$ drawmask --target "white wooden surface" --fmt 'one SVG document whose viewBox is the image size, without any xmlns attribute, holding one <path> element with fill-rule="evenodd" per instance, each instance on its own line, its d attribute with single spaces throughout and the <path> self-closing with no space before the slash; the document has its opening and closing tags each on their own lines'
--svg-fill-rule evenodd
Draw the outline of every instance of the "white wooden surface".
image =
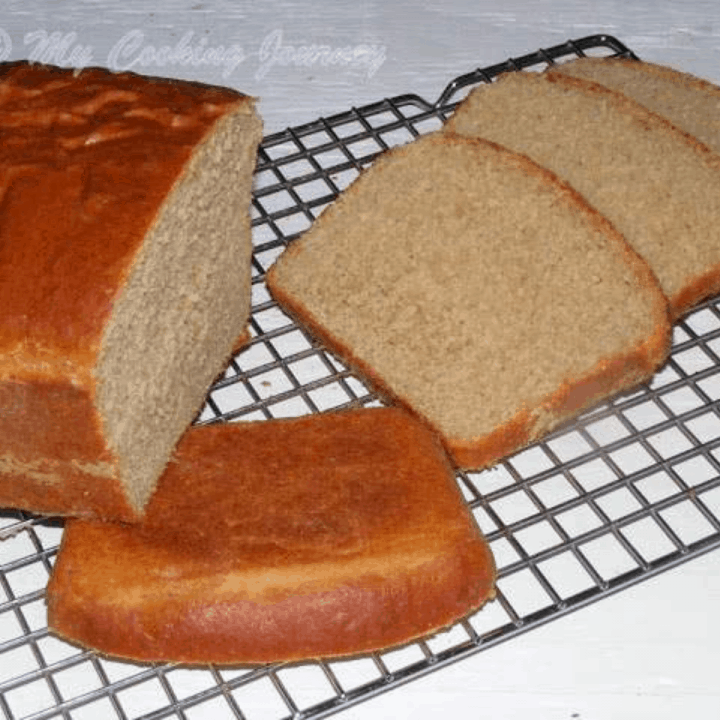
<svg viewBox="0 0 720 720">
<path fill-rule="evenodd" d="M 669 64 L 720 83 L 720 4 L 708 1 L 662 2 L 531 0 L 426 2 L 357 0 L 328 3 L 292 0 L 272 0 L 265 3 L 191 0 L 85 0 L 28 2 L 5 0 L 0 11 L 0 60 L 29 57 L 62 64 L 95 64 L 229 85 L 259 97 L 267 133 L 399 93 L 415 92 L 433 101 L 453 76 L 569 39 L 596 33 L 612 33 L 646 59 Z M 705 718 L 720 717 L 720 686 L 716 676 L 720 650 L 720 555 L 715 552 L 635 588 L 344 712 L 342 717 L 355 720 L 375 718 L 471 718 L 561 720 Z"/>
</svg>

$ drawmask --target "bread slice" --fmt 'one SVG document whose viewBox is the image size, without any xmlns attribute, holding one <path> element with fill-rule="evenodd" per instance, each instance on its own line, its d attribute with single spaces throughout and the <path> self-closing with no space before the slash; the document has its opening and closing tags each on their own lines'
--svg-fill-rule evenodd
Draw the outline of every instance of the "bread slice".
<svg viewBox="0 0 720 720">
<path fill-rule="evenodd" d="M 175 444 L 200 408 L 210 383 L 222 369 L 237 338 L 245 331 L 250 305 L 250 190 L 261 126 L 252 99 L 231 90 L 94 69 L 76 71 L 25 63 L 11 63 L 0 67 L 1 186 L 0 315 L 0 504 L 39 512 L 132 519 L 139 517 Z"/>
<path fill-rule="evenodd" d="M 409 407 L 438 431 L 459 467 L 483 467 L 539 437 L 593 402 L 648 378 L 666 356 L 670 337 L 666 303 L 651 272 L 607 221 L 587 205 L 576 192 L 530 160 L 489 142 L 434 132 L 382 156 L 281 255 L 266 277 L 276 299 L 390 398 Z"/>
<path fill-rule="evenodd" d="M 666 120 L 619 93 L 592 82 L 558 74 L 514 72 L 501 77 L 496 83 L 475 88 L 446 123 L 446 132 L 482 137 L 524 154 L 561 177 L 587 198 L 588 202 L 608 218 L 652 268 L 669 300 L 673 318 L 677 318 L 709 295 L 720 291 L 720 227 L 716 220 L 720 213 L 720 168 L 715 154 Z"/>
<path fill-rule="evenodd" d="M 603 58 L 583 57 L 566 63 L 554 65 L 547 71 L 551 74 L 559 74 L 586 79 L 622 93 L 663 117 L 710 148 L 716 153 L 720 153 L 720 87 L 698 77 L 664 66 L 653 63 L 623 58 Z"/>
<path fill-rule="evenodd" d="M 61 636 L 109 655 L 143 661 L 227 664 L 261 663 L 347 655 L 395 646 L 446 627 L 481 606 L 494 595 L 495 566 L 489 549 L 463 499 L 439 440 L 409 415 L 395 408 L 368 408 L 285 420 L 192 427 L 184 436 L 141 522 L 133 526 L 69 519 L 47 593 L 49 627 Z"/>
</svg>

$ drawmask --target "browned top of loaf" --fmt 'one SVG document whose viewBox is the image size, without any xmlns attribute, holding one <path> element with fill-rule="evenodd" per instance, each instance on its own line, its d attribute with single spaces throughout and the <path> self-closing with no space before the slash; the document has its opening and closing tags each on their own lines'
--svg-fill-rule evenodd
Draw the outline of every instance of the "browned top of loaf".
<svg viewBox="0 0 720 720">
<path fill-rule="evenodd" d="M 446 131 L 485 138 L 525 154 L 567 181 L 614 224 L 655 272 L 676 316 L 686 311 L 698 298 L 697 284 L 704 293 L 713 291 L 704 278 L 710 272 L 720 281 L 720 177 L 717 155 L 664 119 L 625 96 L 593 82 L 554 73 L 512 72 L 500 77 L 495 83 L 475 88 L 448 121 Z"/>
<path fill-rule="evenodd" d="M 267 276 L 273 295 L 377 385 L 424 417 L 452 447 L 473 446 L 477 452 L 454 455 L 462 465 L 483 465 L 529 441 L 595 399 L 647 378 L 666 355 L 669 335 L 666 305 L 652 274 L 609 223 L 587 205 L 575 191 L 526 158 L 487 142 L 445 134 L 428 135 L 381 157 L 279 259 Z M 492 437 L 496 431 L 506 434 L 502 441 Z M 520 430 L 507 432 L 514 422 Z"/>
<path fill-rule="evenodd" d="M 453 473 L 436 438 L 408 415 L 395 408 L 374 408 L 288 420 L 198 427 L 188 430 L 148 506 L 144 521 L 132 527 L 77 520 L 68 522 L 48 594 L 50 627 L 61 635 L 110 654 L 138 659 L 186 662 L 260 662 L 354 653 L 404 642 L 447 625 L 481 605 L 492 593 L 495 571 L 491 554 L 460 494 Z"/>
<path fill-rule="evenodd" d="M 622 93 L 664 117 L 681 129 L 693 136 L 717 153 L 720 153 L 720 87 L 705 80 L 672 68 L 648 62 L 622 58 L 595 58 L 587 57 L 551 67 L 550 72 L 588 79 Z"/>
<path fill-rule="evenodd" d="M 113 73 L 100 69 L 71 70 L 18 62 L 0 67 L 0 127 L 4 139 L 0 147 L 0 213 L 3 241 L 0 245 L 0 378 L 66 380 L 75 385 L 87 383 L 99 348 L 102 329 L 112 309 L 113 300 L 130 268 L 139 245 L 195 147 L 222 114 L 242 102 L 252 102 L 235 91 L 185 82 L 157 80 L 129 73 Z"/>
</svg>

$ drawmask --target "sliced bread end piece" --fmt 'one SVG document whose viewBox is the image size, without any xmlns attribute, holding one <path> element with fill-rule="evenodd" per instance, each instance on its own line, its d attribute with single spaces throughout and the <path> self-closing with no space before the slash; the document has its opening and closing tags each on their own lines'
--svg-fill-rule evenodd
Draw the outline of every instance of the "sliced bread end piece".
<svg viewBox="0 0 720 720">
<path fill-rule="evenodd" d="M 221 424 L 190 428 L 181 442 L 141 523 L 133 526 L 81 520 L 69 520 L 48 590 L 48 624 L 57 635 L 112 656 L 144 661 L 231 664 L 302 660 L 381 650 L 443 629 L 480 607 L 494 596 L 495 566 L 491 553 L 460 493 L 455 477 L 437 438 L 411 416 L 396 408 L 372 408 L 267 422 Z"/>
</svg>

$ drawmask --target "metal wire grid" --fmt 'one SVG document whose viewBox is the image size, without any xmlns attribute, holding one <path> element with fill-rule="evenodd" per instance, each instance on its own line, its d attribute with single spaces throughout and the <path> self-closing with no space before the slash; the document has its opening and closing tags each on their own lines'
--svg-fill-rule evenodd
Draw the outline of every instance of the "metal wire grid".
<svg viewBox="0 0 720 720">
<path fill-rule="evenodd" d="M 706 303 L 676 326 L 672 358 L 648 386 L 616 398 L 489 471 L 458 473 L 458 482 L 494 552 L 499 567 L 498 600 L 441 635 L 394 650 L 349 660 L 239 669 L 142 666 L 110 660 L 62 642 L 48 633 L 44 601 L 45 587 L 62 533 L 62 524 L 12 511 L 0 515 L 0 668 L 0 719 L 96 718 L 294 720 L 327 716 L 593 602 L 720 545 L 720 298 Z M 384 149 L 440 127 L 464 89 L 509 69 L 543 69 L 548 63 L 583 54 L 633 54 L 613 37 L 593 36 L 538 52 L 457 78 L 434 106 L 409 94 L 266 137 L 260 152 L 253 205 L 254 232 L 252 340 L 214 384 L 198 421 L 268 419 L 380 402 L 363 383 L 284 314 L 267 293 L 263 275 L 284 248 Z"/>
</svg>

